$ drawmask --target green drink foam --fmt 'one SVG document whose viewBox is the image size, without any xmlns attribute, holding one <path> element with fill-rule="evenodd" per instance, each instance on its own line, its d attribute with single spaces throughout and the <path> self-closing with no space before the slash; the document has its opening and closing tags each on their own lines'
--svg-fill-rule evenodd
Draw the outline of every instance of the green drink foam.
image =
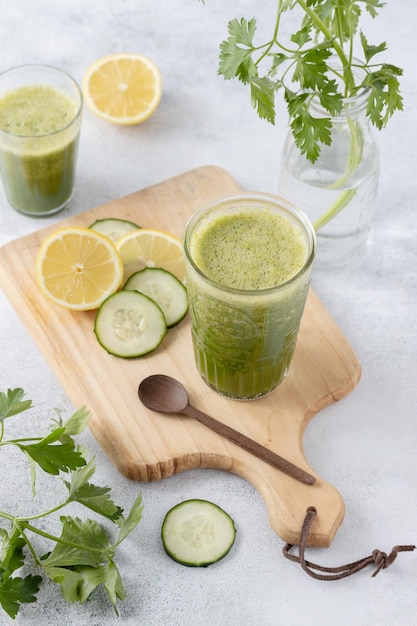
<svg viewBox="0 0 417 626">
<path fill-rule="evenodd" d="M 266 210 L 241 211 L 237 210 L 213 219 L 204 224 L 194 236 L 192 243 L 192 255 L 196 264 L 204 274 L 211 279 L 228 287 L 243 290 L 258 290 L 270 288 L 279 285 L 291 278 L 303 267 L 307 252 L 302 233 L 289 219 Z"/>
</svg>

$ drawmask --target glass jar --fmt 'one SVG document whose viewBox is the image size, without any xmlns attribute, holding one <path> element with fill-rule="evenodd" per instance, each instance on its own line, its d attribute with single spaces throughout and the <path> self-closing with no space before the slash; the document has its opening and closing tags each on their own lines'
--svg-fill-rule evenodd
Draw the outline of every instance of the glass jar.
<svg viewBox="0 0 417 626">
<path fill-rule="evenodd" d="M 240 400 L 250 400 L 266 395 L 281 383 L 287 374 L 295 349 L 298 331 L 308 291 L 316 246 L 315 232 L 306 216 L 281 198 L 268 194 L 244 192 L 216 200 L 198 209 L 187 222 L 183 240 L 186 266 L 187 287 L 194 353 L 197 368 L 204 381 L 214 390 L 224 396 Z"/>
<path fill-rule="evenodd" d="M 332 119 L 331 146 L 322 145 L 320 154 L 314 165 L 305 157 L 296 146 L 290 130 L 283 146 L 279 187 L 279 195 L 292 202 L 309 217 L 317 233 L 317 245 L 316 268 L 328 268 L 348 264 L 363 248 L 369 235 L 375 210 L 379 176 L 379 150 L 375 134 L 366 113 L 369 90 L 363 90 L 357 96 L 345 99 L 341 113 Z M 310 114 L 315 117 L 329 117 L 329 113 L 321 107 L 317 101 L 311 101 Z"/>
<path fill-rule="evenodd" d="M 8 203 L 19 212 L 32 217 L 43 217 L 56 213 L 68 205 L 74 193 L 77 154 L 82 115 L 83 97 L 80 87 L 72 77 L 57 68 L 39 65 L 22 65 L 0 73 L 0 173 Z"/>
</svg>

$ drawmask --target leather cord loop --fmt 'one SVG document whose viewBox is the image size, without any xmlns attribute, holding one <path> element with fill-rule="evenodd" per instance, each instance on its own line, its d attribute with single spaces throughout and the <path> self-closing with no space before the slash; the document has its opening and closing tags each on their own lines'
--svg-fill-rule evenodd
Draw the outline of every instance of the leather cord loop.
<svg viewBox="0 0 417 626">
<path fill-rule="evenodd" d="M 374 577 L 383 569 L 385 569 L 393 563 L 400 552 L 412 551 L 417 547 L 414 545 L 403 545 L 395 546 L 391 551 L 389 555 L 377 549 L 373 551 L 371 555 L 353 562 L 337 567 L 326 567 L 312 562 L 305 559 L 305 552 L 312 525 L 317 515 L 317 510 L 313 507 L 309 507 L 306 512 L 300 535 L 299 552 L 298 556 L 289 553 L 293 547 L 293 544 L 286 544 L 283 549 L 283 555 L 291 561 L 299 563 L 304 571 L 310 576 L 316 579 L 325 581 L 338 580 L 348 577 L 360 571 L 369 565 L 375 565 L 375 569 L 372 575 Z"/>
</svg>

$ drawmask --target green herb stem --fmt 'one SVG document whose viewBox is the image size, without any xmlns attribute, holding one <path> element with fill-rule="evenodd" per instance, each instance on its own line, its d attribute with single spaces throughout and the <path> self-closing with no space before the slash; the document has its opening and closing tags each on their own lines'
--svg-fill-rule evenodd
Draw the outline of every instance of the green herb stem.
<svg viewBox="0 0 417 626">
<path fill-rule="evenodd" d="M 102 548 L 97 548 L 90 546 L 78 544 L 61 538 L 46 532 L 29 523 L 29 521 L 46 517 L 64 507 L 69 503 L 66 502 L 44 513 L 29 517 L 21 518 L 15 517 L 5 512 L 0 511 L 0 517 L 9 520 L 19 531 L 25 538 L 26 543 L 29 545 L 30 543 L 23 528 L 52 541 L 64 545 L 80 550 L 87 550 L 93 552 L 100 553 L 104 552 Z M 31 551 L 34 556 L 36 554 L 32 547 Z"/>
<path fill-rule="evenodd" d="M 330 189 L 336 189 L 342 186 L 349 178 L 352 173 L 360 163 L 362 158 L 362 150 L 360 147 L 359 135 L 361 134 L 360 129 L 351 118 L 348 118 L 348 123 L 350 131 L 350 149 L 348 163 L 344 173 L 338 180 L 328 187 Z"/>
<path fill-rule="evenodd" d="M 269 53 L 275 44 L 279 46 L 277 39 L 279 29 L 281 13 L 281 0 L 279 0 L 277 10 L 275 22 L 273 35 L 270 41 L 260 47 L 254 49 L 259 50 L 265 47 L 265 49 L 260 56 L 256 61 L 255 65 L 258 66 L 262 61 Z"/>
<path fill-rule="evenodd" d="M 331 31 L 327 28 L 326 24 L 322 21 L 315 11 L 308 7 L 305 0 L 296 0 L 297 3 L 303 10 L 311 19 L 317 27 L 324 34 L 326 38 L 333 41 L 333 47 L 341 60 L 343 68 L 348 65 L 348 61 L 345 54 L 343 47 L 334 37 Z"/>
<path fill-rule="evenodd" d="M 26 442 L 37 442 L 42 441 L 43 437 L 26 437 L 28 438 L 10 439 L 9 439 L 5 442 L 1 442 L 1 439 L 0 442 L 0 448 L 1 446 L 10 445 L 15 445 L 19 448 L 19 444 Z"/>
<path fill-rule="evenodd" d="M 42 512 L 32 516 L 27 516 L 23 518 L 13 517 L 13 521 L 20 523 L 25 523 L 29 521 L 32 521 L 46 517 L 66 507 L 71 500 L 67 499 L 66 501 L 58 505 L 47 511 Z M 0 514 L 1 517 L 1 511 Z"/>
<path fill-rule="evenodd" d="M 29 539 L 27 535 L 21 527 L 17 525 L 15 525 L 18 529 L 28 548 L 35 562 L 38 566 L 41 566 L 41 561 L 34 547 Z"/>
<path fill-rule="evenodd" d="M 350 150 L 348 163 L 344 173 L 337 181 L 327 187 L 329 189 L 336 189 L 344 185 L 361 161 L 362 155 L 361 142 L 359 141 L 360 131 L 352 118 L 348 118 L 348 123 L 350 130 Z M 357 188 L 345 190 L 331 207 L 312 224 L 316 231 L 317 231 L 328 223 L 343 209 L 347 206 L 356 194 Z"/>
<path fill-rule="evenodd" d="M 347 190 L 342 193 L 334 204 L 330 207 L 326 213 L 325 213 L 313 223 L 313 228 L 317 231 L 324 226 L 329 222 L 343 209 L 348 205 L 355 195 L 357 190 L 352 188 L 351 190 Z"/>
<path fill-rule="evenodd" d="M 84 544 L 79 544 L 57 537 L 38 528 L 26 522 L 27 521 L 19 520 L 18 525 L 19 529 L 24 528 L 45 538 L 57 543 L 79 550 L 86 550 L 93 553 L 97 553 L 101 554 L 104 552 L 102 547 L 97 548 L 93 546 Z"/>
</svg>

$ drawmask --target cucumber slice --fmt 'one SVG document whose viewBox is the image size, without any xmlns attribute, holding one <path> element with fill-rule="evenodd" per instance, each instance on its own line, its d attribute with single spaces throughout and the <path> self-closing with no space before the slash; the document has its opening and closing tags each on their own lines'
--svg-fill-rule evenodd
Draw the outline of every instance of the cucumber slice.
<svg viewBox="0 0 417 626">
<path fill-rule="evenodd" d="M 122 236 L 132 231 L 140 229 L 140 226 L 130 221 L 116 218 L 106 218 L 102 219 L 98 219 L 88 227 L 106 236 L 114 242 L 115 242 Z"/>
<path fill-rule="evenodd" d="M 233 520 L 225 511 L 215 504 L 206 500 L 192 499 L 184 501 L 169 510 L 164 519 L 162 526 L 161 535 L 164 548 L 166 552 L 172 559 L 181 564 L 193 567 L 205 567 L 220 560 L 226 556 L 234 544 L 236 532 Z"/>
<path fill-rule="evenodd" d="M 127 280 L 122 290 L 136 290 L 143 293 L 155 301 L 160 306 L 165 316 L 168 329 L 169 328 L 179 323 L 186 315 L 188 308 L 187 292 L 185 287 L 173 274 L 162 268 L 145 268 L 135 273 Z"/>
<path fill-rule="evenodd" d="M 125 358 L 132 358 L 144 355 L 156 349 L 162 341 L 167 331 L 166 321 L 163 312 L 157 304 L 145 295 L 136 291 L 119 291 L 106 299 L 98 309 L 95 320 L 94 329 L 97 339 L 101 345 L 108 353 Z"/>
</svg>

